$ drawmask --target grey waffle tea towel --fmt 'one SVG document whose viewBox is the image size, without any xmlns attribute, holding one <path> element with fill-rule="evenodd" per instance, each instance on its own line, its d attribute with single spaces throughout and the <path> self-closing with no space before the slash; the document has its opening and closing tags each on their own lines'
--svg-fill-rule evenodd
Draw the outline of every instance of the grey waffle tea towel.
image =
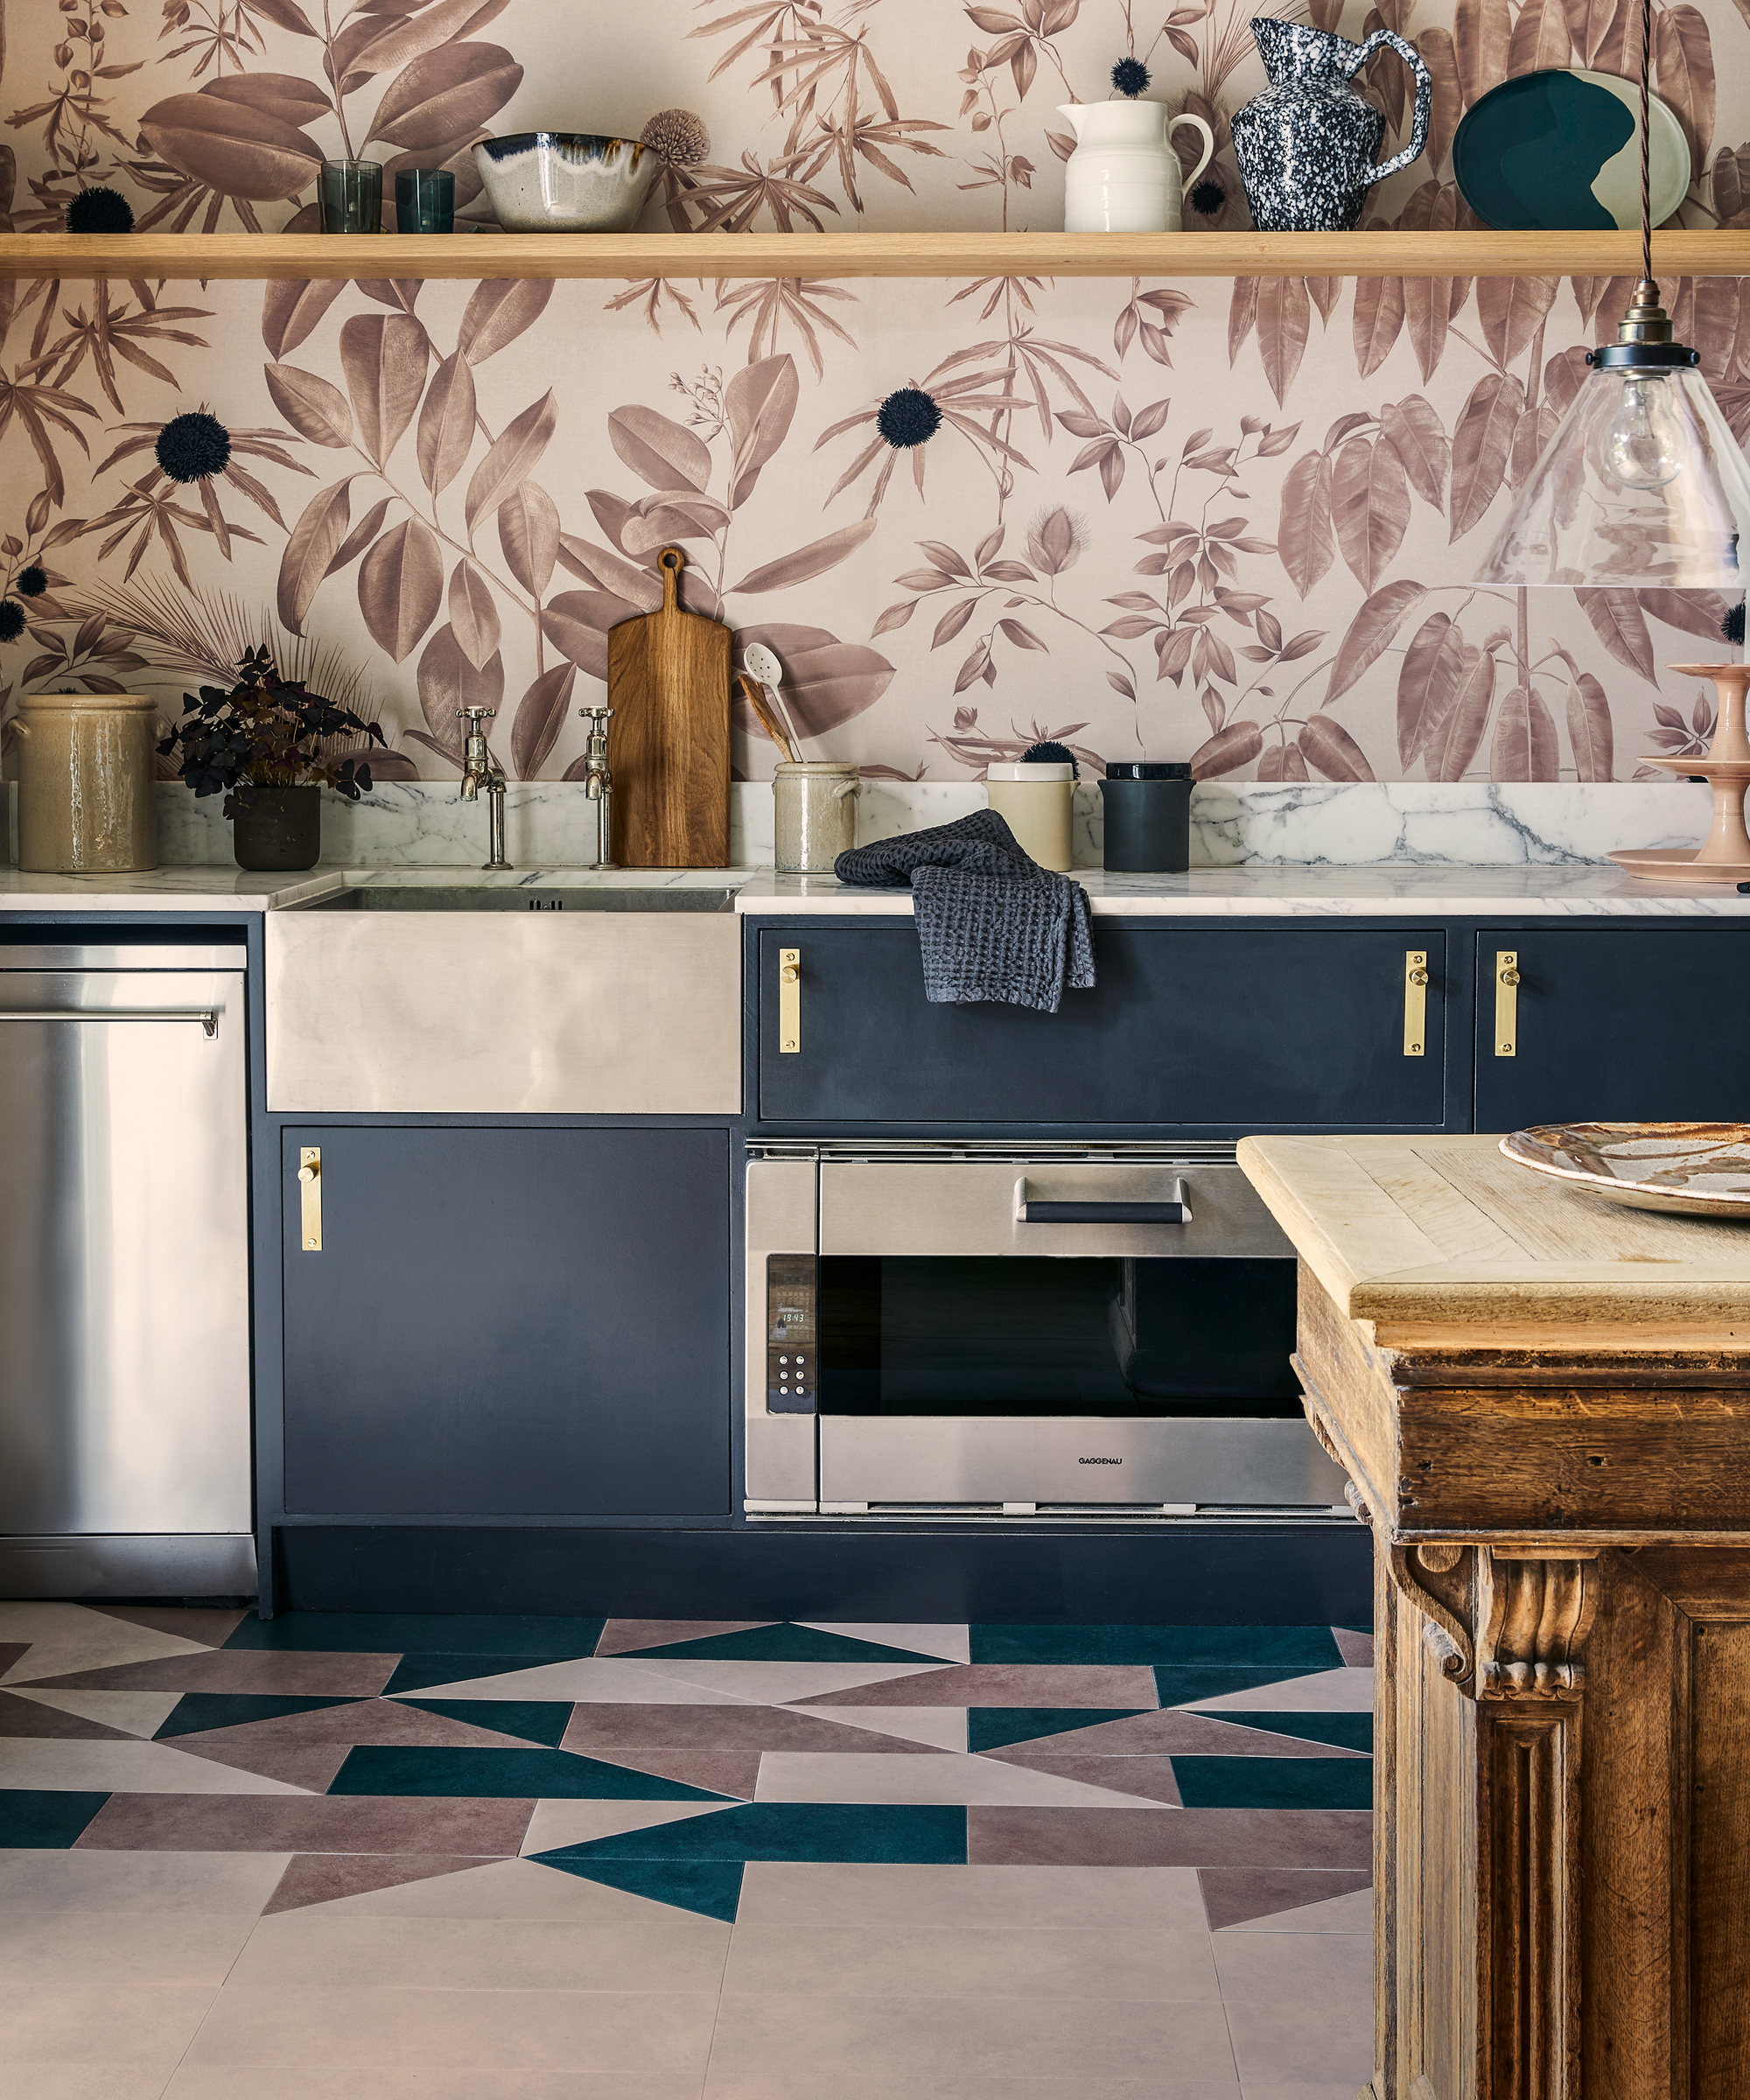
<svg viewBox="0 0 1750 2100">
<path fill-rule="evenodd" d="M 987 809 L 942 826 L 906 834 L 842 853 L 835 862 L 835 876 L 848 886 L 912 887 L 927 996 L 931 1003 L 1001 1002 L 1054 1014 L 1066 988 L 1091 989 L 1096 982 L 1089 901 L 1082 886 L 1041 867 L 1021 849 L 1003 817 Z"/>
</svg>

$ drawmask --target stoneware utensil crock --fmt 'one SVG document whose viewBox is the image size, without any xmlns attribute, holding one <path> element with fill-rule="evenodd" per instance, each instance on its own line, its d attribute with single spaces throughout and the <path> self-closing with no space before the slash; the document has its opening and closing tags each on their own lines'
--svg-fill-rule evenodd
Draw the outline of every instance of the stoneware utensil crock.
<svg viewBox="0 0 1750 2100">
<path fill-rule="evenodd" d="M 537 131 L 484 140 L 474 146 L 475 160 L 500 228 L 509 232 L 621 232 L 632 229 L 663 163 L 656 151 L 637 141 L 598 135 Z"/>
<path fill-rule="evenodd" d="M 778 873 L 830 874 L 839 854 L 854 847 L 858 769 L 855 762 L 841 760 L 780 761 L 774 772 L 774 864 Z"/>
<path fill-rule="evenodd" d="M 1374 185 L 1407 166 L 1422 153 L 1426 141 L 1432 97 L 1432 80 L 1418 51 L 1392 31 L 1379 28 L 1359 45 L 1305 24 L 1259 17 L 1250 24 L 1271 85 L 1232 117 L 1231 129 L 1236 158 L 1255 224 L 1265 231 L 1349 231 L 1357 226 L 1367 194 Z M 1384 116 L 1350 86 L 1351 79 L 1376 51 L 1387 48 L 1397 52 L 1416 78 L 1412 138 L 1403 150 L 1382 164 L 1374 164 L 1384 131 Z"/>
<path fill-rule="evenodd" d="M 1177 232 L 1182 228 L 1182 192 L 1202 172 L 1215 150 L 1210 126 L 1200 117 L 1188 112 L 1169 118 L 1164 105 L 1138 100 L 1116 99 L 1099 102 L 1060 106 L 1059 113 L 1070 121 L 1079 143 L 1066 168 L 1065 230 L 1072 232 Z M 1181 125 L 1189 125 L 1201 135 L 1204 152 L 1190 174 L 1186 176 L 1170 142 L 1172 132 Z"/>
<path fill-rule="evenodd" d="M 18 817 L 19 867 L 25 872 L 76 873 L 151 871 L 158 864 L 154 788 L 157 704 L 150 697 L 107 694 L 61 693 L 21 695 L 17 724 L 19 739 Z"/>
</svg>

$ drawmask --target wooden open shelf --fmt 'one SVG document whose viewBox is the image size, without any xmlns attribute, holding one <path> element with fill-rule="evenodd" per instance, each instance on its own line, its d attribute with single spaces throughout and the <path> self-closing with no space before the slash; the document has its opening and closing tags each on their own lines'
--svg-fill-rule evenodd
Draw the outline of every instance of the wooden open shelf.
<svg viewBox="0 0 1750 2100">
<path fill-rule="evenodd" d="M 1447 233 L 1088 234 L 1054 233 L 831 233 L 384 235 L 165 234 L 0 236 L 0 278 L 112 276 L 151 279 L 595 278 L 1106 276 L 1110 277 L 1639 276 L 1639 242 L 1634 233 Z M 1662 276 L 1750 275 L 1750 230 L 1660 232 L 1654 240 L 1655 272 Z"/>
</svg>

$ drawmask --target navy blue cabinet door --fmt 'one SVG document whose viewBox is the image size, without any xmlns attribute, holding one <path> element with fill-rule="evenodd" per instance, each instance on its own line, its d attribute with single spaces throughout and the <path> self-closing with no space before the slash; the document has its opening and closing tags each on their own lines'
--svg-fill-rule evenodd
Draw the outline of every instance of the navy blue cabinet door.
<svg viewBox="0 0 1750 2100">
<path fill-rule="evenodd" d="M 286 1508 L 303 1515 L 707 1516 L 728 1510 L 730 1346 L 728 1135 L 706 1129 L 507 1129 L 312 1125 L 283 1132 Z M 321 1148 L 322 1250 L 300 1247 L 299 1149 Z"/>
<path fill-rule="evenodd" d="M 1734 924 L 1683 928 L 1666 923 L 1626 928 L 1517 928 L 1477 935 L 1475 1129 L 1503 1132 L 1536 1123 L 1600 1120 L 1750 1120 L 1750 929 Z M 1497 956 L 1517 956 L 1516 1054 L 1499 1055 L 1496 1032 Z"/>
<path fill-rule="evenodd" d="M 1180 1124 L 1225 1130 L 1441 1127 L 1443 1113 L 1445 934 L 1437 928 L 1354 929 L 1318 921 L 1291 928 L 1158 929 L 1096 920 L 1096 987 L 1067 993 L 1055 1016 L 995 1004 L 932 1005 L 925 1000 L 917 937 L 910 924 L 762 930 L 759 939 L 760 1035 L 758 1116 L 764 1121 L 804 1127 L 844 1123 L 904 1124 Z M 779 1047 L 779 950 L 801 950 L 800 1051 Z M 1405 956 L 1417 949 L 1429 956 L 1423 1054 L 1405 1055 Z"/>
</svg>

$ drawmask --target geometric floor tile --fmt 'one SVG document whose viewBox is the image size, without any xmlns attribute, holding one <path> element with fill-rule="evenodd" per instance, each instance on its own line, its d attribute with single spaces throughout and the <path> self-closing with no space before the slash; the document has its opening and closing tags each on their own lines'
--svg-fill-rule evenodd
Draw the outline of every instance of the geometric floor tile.
<svg viewBox="0 0 1750 2100">
<path fill-rule="evenodd" d="M 1332 1632 L 1344 1664 L 1352 1667 L 1372 1668 L 1376 1660 L 1373 1632 L 1344 1627 L 1334 1627 Z"/>
<path fill-rule="evenodd" d="M 872 1703 L 880 1704 L 890 1686 L 894 1692 L 920 1676 L 935 1676 L 934 1663 L 915 1661 L 823 1662 L 678 1657 L 670 1650 L 653 1658 L 623 1658 L 597 1667 L 660 1672 L 670 1681 L 703 1687 L 739 1700 L 763 1704 L 781 1704 L 846 1694 L 855 1697 L 880 1686 Z M 879 1650 L 865 1651 L 877 1659 Z"/>
<path fill-rule="evenodd" d="M 589 1658 L 555 1658 L 536 1655 L 527 1656 L 423 1650 L 402 1655 L 382 1690 L 387 1697 L 439 1689 L 446 1694 L 472 1690 L 477 1681 L 507 1677 L 520 1672 L 539 1673 L 552 1669 L 588 1667 Z M 505 1696 L 521 1698 L 526 1695 L 514 1691 Z"/>
<path fill-rule="evenodd" d="M 1203 1868 L 1199 1876 L 1209 1929 L 1216 1931 L 1316 1905 L 1370 1887 L 1370 1869 L 1320 1870 Z"/>
<path fill-rule="evenodd" d="M 593 1653 L 599 1657 L 609 1657 L 720 1634 L 747 1631 L 777 1622 L 768 1621 L 730 1621 L 608 1619 Z"/>
<path fill-rule="evenodd" d="M 967 1810 L 947 1806 L 754 1803 L 557 1851 L 541 1857 L 556 1864 L 569 1858 L 886 1861 L 913 1864 L 962 1862 L 966 1856 Z"/>
<path fill-rule="evenodd" d="M 566 1710 L 570 1718 L 563 1738 L 565 1749 L 640 1763 L 647 1748 L 714 1753 L 780 1750 L 861 1751 L 908 1754 L 917 1746 L 903 1740 L 791 1707 L 754 1704 L 646 1705 L 614 1702 L 596 1704 L 580 1703 Z M 481 1714 L 491 1714 L 496 1703 L 480 1702 Z"/>
<path fill-rule="evenodd" d="M 537 1801 L 521 1848 L 524 1858 L 699 1815 L 721 1812 L 716 1803 L 542 1800 Z"/>
<path fill-rule="evenodd" d="M 262 1914 L 270 1915 L 476 1867 L 480 1864 L 476 1858 L 422 1855 L 370 1855 L 315 1854 L 293 1856 Z"/>
<path fill-rule="evenodd" d="M 394 1654 L 258 1652 L 191 1646 L 170 1656 L 100 1667 L 76 1667 L 66 1672 L 38 1668 L 35 1650 L 19 1668 L 11 1685 L 32 1684 L 52 1690 L 148 1690 L 199 1693 L 335 1696 L 341 1698 L 371 1698 L 380 1693 L 397 1659 Z"/>
<path fill-rule="evenodd" d="M 1365 1755 L 1371 1754 L 1373 1715 L 1370 1708 L 1364 1712 L 1307 1712 L 1250 1709 L 1228 1711 L 1243 1712 L 1246 1728 Z"/>
<path fill-rule="evenodd" d="M 859 1747 L 872 1748 L 872 1737 L 880 1736 L 940 1750 L 964 1752 L 968 1746 L 968 1711 L 949 1706 L 849 1706 L 815 1705 L 805 1710 L 808 1718 L 839 1726 L 852 1734 Z M 787 1709 L 802 1718 L 804 1709 Z"/>
<path fill-rule="evenodd" d="M 1153 1672 L 1160 1707 L 1208 1709 L 1245 1699 L 1264 1688 L 1279 1696 L 1284 1679 L 1281 1672 L 1269 1663 L 1235 1665 L 1205 1663 L 1174 1666 L 1158 1666 Z M 1284 1707 L 1292 1703 L 1284 1696 L 1256 1701 Z"/>
<path fill-rule="evenodd" d="M 1280 1810 L 1368 1810 L 1372 1806 L 1373 1776 L 1371 1760 L 1290 1759 L 1188 1757 L 1174 1760 L 1175 1774 L 1186 1808 Z"/>
<path fill-rule="evenodd" d="M 977 1708 L 969 1712 L 967 1748 L 973 1753 L 983 1752 L 1091 1726 L 1099 1723 L 1129 1718 L 1135 1710 L 1121 1709 L 1101 1710 L 1024 1708 Z"/>
<path fill-rule="evenodd" d="M 1189 1808 L 1148 1816 L 1120 1809 L 1039 1810 L 973 1806 L 966 1811 L 968 1857 L 990 1866 L 1370 1867 L 1373 1819 L 1369 1812 L 1346 1810 L 1254 1810 Z"/>
<path fill-rule="evenodd" d="M 508 1858 L 517 1855 L 530 1815 L 530 1803 L 515 1800 L 368 1799 L 285 1792 L 269 1799 L 179 1795 L 112 1795 L 91 1820 L 79 1840 L 82 1847 L 128 1851 L 416 1853 Z"/>
<path fill-rule="evenodd" d="M 170 1746 L 129 1738 L 102 1741 L 65 1742 L 0 1737 L 0 1787 L 153 1794 L 279 1794 L 288 1790 L 284 1782 L 187 1756 Z"/>
<path fill-rule="evenodd" d="M 714 1798 L 710 1791 L 565 1752 L 533 1747 L 508 1750 L 459 1749 L 419 1746 L 362 1746 L 351 1749 L 330 1791 L 333 1796 L 432 1796 L 472 1800 L 557 1798 L 692 1800 Z"/>
<path fill-rule="evenodd" d="M 715 1692 L 664 1672 L 650 1661 L 616 1657 L 580 1659 L 500 1668 L 499 1657 L 452 1656 L 447 1661 L 468 1666 L 466 1672 L 444 1680 L 429 1679 L 402 1686 L 402 1670 L 396 1670 L 394 1690 L 419 1691 L 430 1698 L 478 1700 L 609 1702 L 637 1704 L 743 1704 L 738 1695 Z M 444 1658 L 409 1657 L 410 1663 L 438 1662 Z"/>
<path fill-rule="evenodd" d="M 603 1754 L 599 1761 L 629 1771 L 697 1788 L 710 1796 L 746 1801 L 753 1799 L 761 1765 L 761 1753 L 730 1750 L 642 1748 L 627 1748 Z"/>
<path fill-rule="evenodd" d="M 176 1747 L 186 1754 L 234 1769 L 274 1779 L 310 1793 L 326 1794 L 348 1752 L 346 1745 L 290 1746 L 272 1740 L 235 1742 L 231 1731 L 218 1731 L 211 1736 L 197 1735 L 179 1740 Z M 234 1732 L 247 1740 L 248 1730 Z"/>
<path fill-rule="evenodd" d="M 533 1702 L 406 1699 L 390 1711 L 412 1709 L 548 1747 L 557 1747 L 564 1738 L 573 1709 L 570 1702 Z"/>
<path fill-rule="evenodd" d="M 28 1850 L 70 1847 L 104 1806 L 109 1796 L 98 1792 L 0 1788 L 0 1848 Z"/>
<path fill-rule="evenodd" d="M 136 1625 L 71 1604 L 0 1600 L 0 1643 L 28 1642 L 30 1651 L 4 1673 L 6 1677 L 34 1678 L 192 1651 L 198 1644 L 185 1638 Z"/>
<path fill-rule="evenodd" d="M 1250 1714 L 1218 1718 L 1200 1712 L 1168 1708 L 1067 1732 L 1049 1740 L 1051 1751 L 1062 1755 L 1122 1756 L 1130 1755 L 1316 1756 L 1323 1754 L 1320 1746 L 1281 1735 L 1268 1735 L 1251 1728 Z"/>
<path fill-rule="evenodd" d="M 914 1651 L 799 1624 L 782 1622 L 763 1627 L 664 1643 L 635 1652 L 648 1658 L 667 1661 L 704 1660 L 828 1663 L 911 1662 L 938 1659 Z"/>
<path fill-rule="evenodd" d="M 1181 1666 L 1205 1663 L 1266 1666 L 1274 1676 L 1297 1676 L 1336 1666 L 1340 1659 L 1329 1626 L 1213 1627 L 1163 1626 L 1059 1626 L 1034 1627 L 974 1625 L 970 1629 L 970 1661 L 984 1663 Z"/>
<path fill-rule="evenodd" d="M 70 1740 L 130 1740 L 126 1732 L 88 1718 L 41 1704 L 14 1693 L 0 1690 L 0 1735 Z"/>
<path fill-rule="evenodd" d="M 351 1703 L 340 1698 L 277 1695 L 200 1693 L 182 1695 L 175 1708 L 156 1732 L 158 1739 L 215 1729 L 228 1728 Z"/>
<path fill-rule="evenodd" d="M 246 1618 L 254 1619 L 254 1613 L 240 1608 L 209 1608 L 164 1606 L 133 1606 L 99 1604 L 91 1607 L 102 1614 L 146 1629 L 218 1647 L 223 1645 Z"/>
<path fill-rule="evenodd" d="M 1138 1711 L 1158 1705 L 1153 1672 L 1142 1666 L 976 1665 L 894 1676 L 893 1682 L 799 1697 L 802 1707 L 848 1704 L 1047 1709 L 1073 1708 Z"/>
<path fill-rule="evenodd" d="M 1129 1796 L 1172 1806 L 1182 1805 L 1172 1760 L 1167 1755 L 1115 1756 L 1060 1754 L 1032 1746 L 1011 1746 L 983 1754 L 987 1760 L 1020 1766 L 1051 1778 L 1094 1788 L 1110 1796 Z"/>
<path fill-rule="evenodd" d="M 1374 1925 L 1373 1892 L 1370 1886 L 1347 1894 L 1237 1924 L 1228 1929 L 1242 1933 L 1285 1931 L 1371 1936 Z"/>
<path fill-rule="evenodd" d="M 544 1864 L 598 1884 L 731 1924 L 735 1922 L 744 1873 L 743 1861 L 614 1859 L 564 1855 L 543 1859 Z"/>
<path fill-rule="evenodd" d="M 962 1664 L 970 1662 L 970 1628 L 965 1625 L 843 1622 L 808 1622 L 816 1630 L 877 1642 Z"/>
<path fill-rule="evenodd" d="M 178 1703 L 181 1695 L 172 1691 L 74 1691 L 19 1688 L 10 1695 L 91 1719 L 127 1735 L 150 1739 Z"/>
<path fill-rule="evenodd" d="M 293 1611 L 264 1621 L 252 1615 L 239 1626 L 227 1643 L 228 1648 L 380 1653 L 443 1652 L 560 1660 L 592 1655 L 606 1622 L 601 1619 L 536 1615 L 406 1614 L 321 1614 Z"/>
<path fill-rule="evenodd" d="M 1224 1696 L 1179 1696 L 1171 1704 L 1194 1707 L 1201 1711 L 1256 1711 L 1305 1713 L 1315 1712 L 1372 1712 L 1374 1702 L 1372 1671 L 1360 1668 L 1344 1667 L 1296 1679 L 1277 1680 L 1255 1687 L 1236 1687 Z"/>
<path fill-rule="evenodd" d="M 1155 1803 L 1107 1794 L 1080 1782 L 979 1756 L 924 1754 L 905 1757 L 778 1753 L 766 1753 L 760 1762 L 758 1800 L 761 1802 L 1037 1805 L 1040 1807 L 1153 1807 Z"/>
</svg>

